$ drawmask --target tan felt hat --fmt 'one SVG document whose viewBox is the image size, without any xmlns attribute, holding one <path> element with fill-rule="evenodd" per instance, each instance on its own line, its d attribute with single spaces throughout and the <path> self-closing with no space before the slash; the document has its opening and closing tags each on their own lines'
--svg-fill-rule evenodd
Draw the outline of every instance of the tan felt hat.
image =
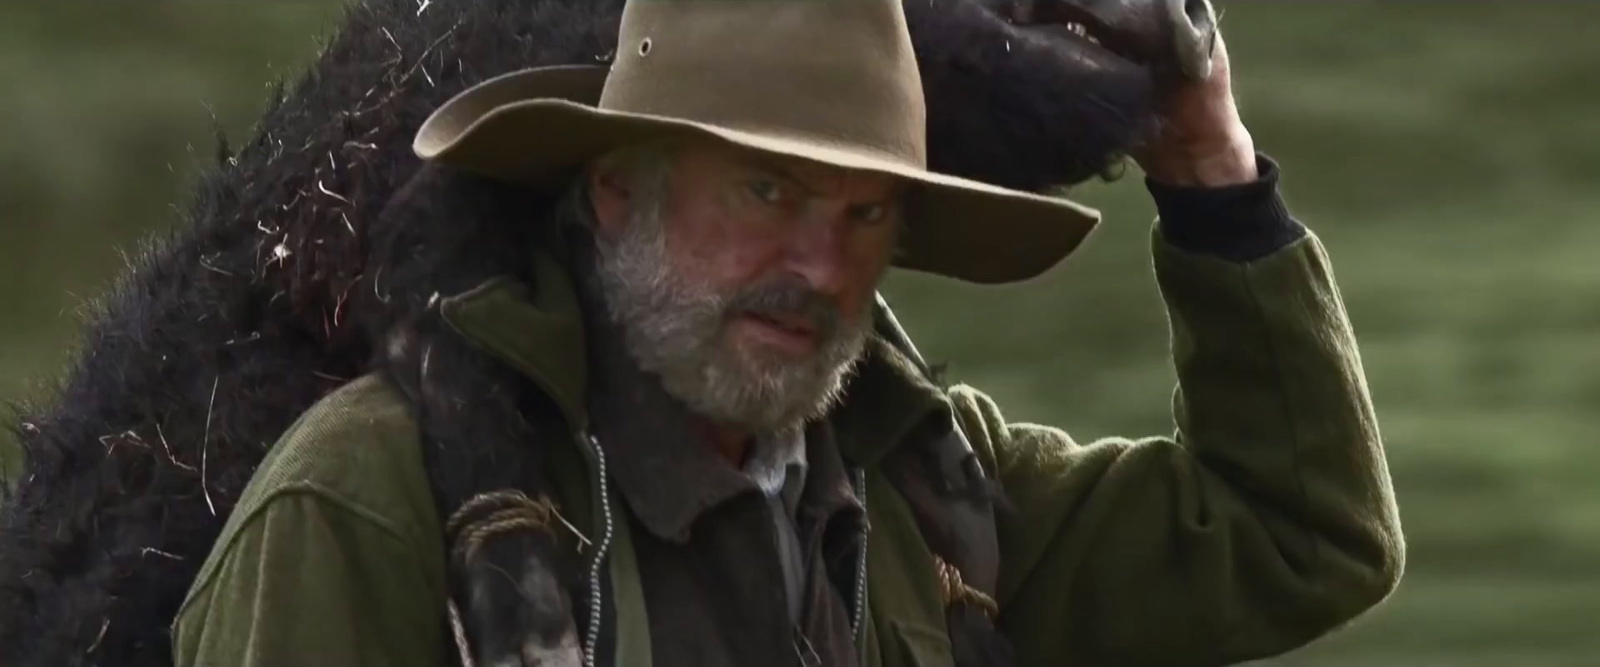
<svg viewBox="0 0 1600 667">
<path fill-rule="evenodd" d="M 547 183 L 571 176 L 577 167 L 616 148 L 671 137 L 714 137 L 752 149 L 902 177 L 913 183 L 902 253 L 895 265 L 979 283 L 1004 283 L 1035 277 L 1072 252 L 1098 223 L 1099 212 L 1068 200 L 1002 188 L 927 170 L 925 110 L 921 81 L 899 0 L 630 0 L 623 11 L 616 58 L 611 67 L 567 66 L 527 69 L 487 80 L 450 99 L 428 118 L 415 137 L 414 150 L 421 158 L 512 182 Z"/>
</svg>

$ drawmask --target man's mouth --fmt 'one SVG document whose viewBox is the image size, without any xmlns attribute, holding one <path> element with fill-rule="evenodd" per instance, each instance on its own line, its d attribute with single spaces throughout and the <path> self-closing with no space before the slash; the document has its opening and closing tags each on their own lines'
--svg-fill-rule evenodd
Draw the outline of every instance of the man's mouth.
<svg viewBox="0 0 1600 667">
<path fill-rule="evenodd" d="M 769 345 L 775 346 L 793 354 L 808 354 L 815 351 L 819 338 L 817 325 L 809 318 L 799 315 L 746 311 L 736 316 L 736 322 L 750 335 Z"/>
</svg>

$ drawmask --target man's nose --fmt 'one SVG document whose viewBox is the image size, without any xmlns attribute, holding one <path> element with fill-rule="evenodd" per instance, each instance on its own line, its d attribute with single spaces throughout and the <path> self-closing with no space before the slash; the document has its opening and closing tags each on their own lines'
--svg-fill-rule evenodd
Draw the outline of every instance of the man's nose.
<svg viewBox="0 0 1600 667">
<path fill-rule="evenodd" d="M 862 273 L 862 267 L 853 266 L 861 260 L 852 256 L 848 235 L 848 225 L 843 221 L 829 218 L 823 219 L 815 218 L 796 226 L 788 241 L 784 262 L 786 270 L 802 278 L 811 289 L 833 298 L 839 298 Z"/>
</svg>

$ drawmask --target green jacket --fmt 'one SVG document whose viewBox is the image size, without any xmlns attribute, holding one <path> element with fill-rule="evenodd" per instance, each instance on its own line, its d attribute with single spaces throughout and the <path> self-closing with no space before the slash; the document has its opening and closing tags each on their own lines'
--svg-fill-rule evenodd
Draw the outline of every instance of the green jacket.
<svg viewBox="0 0 1600 667">
<path fill-rule="evenodd" d="M 1007 422 L 989 397 L 965 385 L 944 391 L 987 471 L 998 480 L 1015 511 L 1000 518 L 999 626 L 1016 646 L 1019 665 L 1219 665 L 1281 653 L 1319 637 L 1381 601 L 1399 581 L 1404 552 L 1397 511 L 1356 347 L 1323 250 L 1314 235 L 1248 265 L 1187 253 L 1157 237 L 1153 247 L 1157 278 L 1169 311 L 1179 388 L 1174 401 L 1176 436 L 1077 443 L 1058 428 Z M 274 446 L 237 505 L 175 621 L 173 641 L 178 666 L 440 665 L 454 649 L 443 619 L 446 593 L 442 530 L 424 470 L 419 432 L 402 397 L 373 376 L 354 381 L 309 410 Z M 869 621 L 860 647 L 867 666 L 950 665 L 934 563 L 903 500 L 874 465 L 905 434 L 898 427 L 927 405 L 888 385 L 839 440 L 844 459 L 867 470 Z M 568 411 L 578 410 L 582 373 L 578 317 L 571 294 L 483 288 L 453 302 L 446 312 L 457 328 L 536 380 Z M 643 665 L 648 653 L 627 531 L 621 529 L 609 565 L 615 584 L 619 662 Z M 583 493 L 566 493 L 579 526 L 596 525 Z M 590 460 L 569 452 L 574 477 Z"/>
</svg>

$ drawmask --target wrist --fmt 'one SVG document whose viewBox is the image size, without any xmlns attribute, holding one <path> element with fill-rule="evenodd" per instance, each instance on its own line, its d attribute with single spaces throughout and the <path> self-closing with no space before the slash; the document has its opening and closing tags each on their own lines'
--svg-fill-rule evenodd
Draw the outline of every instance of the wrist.
<svg viewBox="0 0 1600 667">
<path fill-rule="evenodd" d="M 1284 248 L 1306 235 L 1305 228 L 1292 217 L 1279 191 L 1279 170 L 1275 161 L 1263 154 L 1257 154 L 1259 177 L 1249 183 L 1218 187 L 1174 187 L 1147 180 L 1147 187 L 1156 206 L 1159 228 L 1164 239 L 1175 247 L 1236 262 L 1253 261 Z"/>
<path fill-rule="evenodd" d="M 1152 154 L 1144 166 L 1147 176 L 1155 182 L 1174 187 L 1217 188 L 1254 182 L 1260 177 L 1253 140 L 1247 131 L 1241 126 L 1216 140 L 1178 145 Z"/>
</svg>

